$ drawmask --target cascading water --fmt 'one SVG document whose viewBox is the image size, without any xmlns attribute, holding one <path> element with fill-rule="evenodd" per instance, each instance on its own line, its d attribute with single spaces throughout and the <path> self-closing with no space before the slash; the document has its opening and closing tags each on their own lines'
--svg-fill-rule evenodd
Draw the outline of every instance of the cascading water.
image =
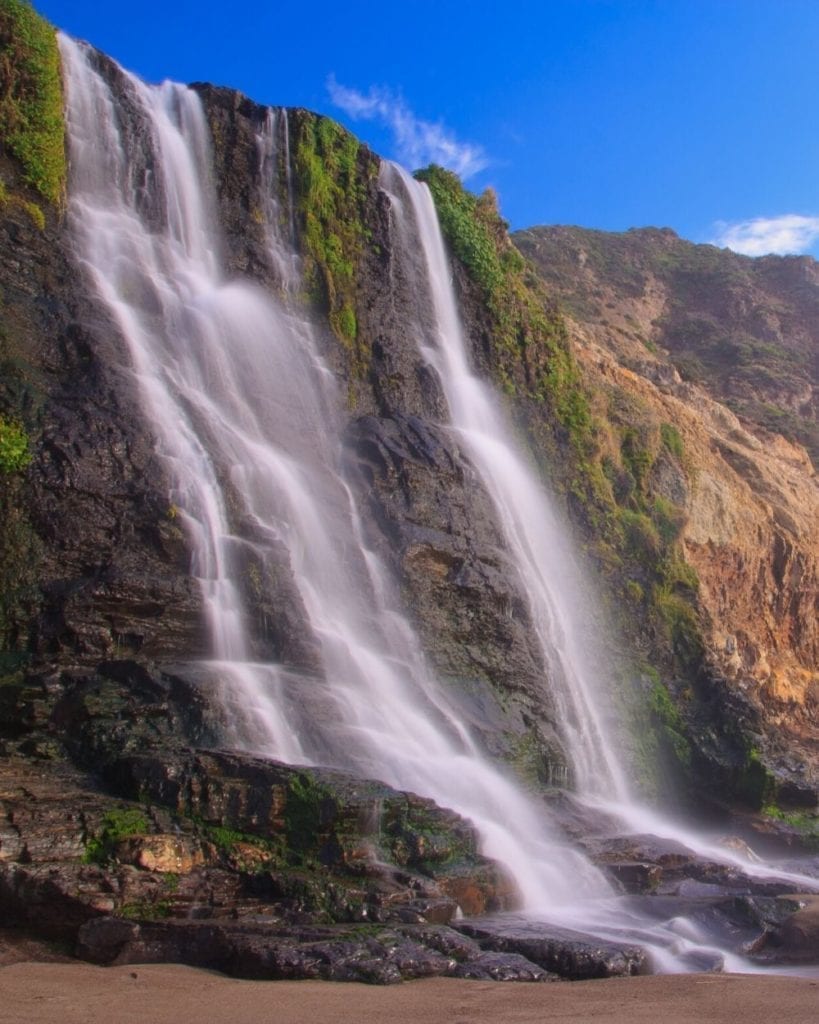
<svg viewBox="0 0 819 1024">
<path fill-rule="evenodd" d="M 598 711 L 602 696 L 593 692 L 588 636 L 581 635 L 579 626 L 591 617 L 583 602 L 565 526 L 560 523 L 545 493 L 519 455 L 489 389 L 471 370 L 450 277 L 450 270 L 430 192 L 396 165 L 384 164 L 382 170 L 382 185 L 390 193 L 398 243 L 405 258 L 420 250 L 416 271 L 417 302 L 422 305 L 430 300 L 435 314 L 435 338 L 420 339 L 422 355 L 438 372 L 449 407 L 451 422 L 490 496 L 528 598 L 539 644 L 548 669 L 551 689 L 559 703 L 560 723 L 578 790 L 585 793 L 598 793 L 624 799 L 627 793 L 625 779 Z"/>
<path fill-rule="evenodd" d="M 558 697 L 562 730 L 580 801 L 623 824 L 623 832 L 648 833 L 680 842 L 705 858 L 735 865 L 748 875 L 771 876 L 771 866 L 753 863 L 640 805 L 633 797 L 600 712 L 603 694 L 593 685 L 602 662 L 582 625 L 594 619 L 585 597 L 586 587 L 572 554 L 566 526 L 559 521 L 548 494 L 518 453 L 513 434 L 488 386 L 471 369 L 442 236 L 430 191 L 395 164 L 382 164 L 381 185 L 390 198 L 396 247 L 414 270 L 416 307 L 433 309 L 431 331 L 416 323 L 414 333 L 422 355 L 438 374 L 449 408 L 451 425 L 492 500 L 527 597 L 549 677 L 550 691 Z M 583 923 L 598 934 L 622 938 L 625 934 L 652 947 L 656 962 L 677 970 L 682 963 L 667 951 L 680 924 L 648 926 L 639 913 L 633 916 L 622 905 L 600 900 L 591 912 L 588 906 L 550 914 L 568 925 Z M 776 874 L 793 882 L 795 889 L 816 887 L 815 877 L 781 870 Z M 689 939 L 704 941 L 688 923 Z M 742 969 L 740 960 L 732 959 L 733 969 Z"/>
<path fill-rule="evenodd" d="M 172 498 L 188 531 L 194 553 L 193 568 L 206 596 L 214 651 L 210 671 L 230 684 L 227 698 L 242 716 L 240 731 L 255 750 L 294 763 L 316 763 L 343 767 L 428 796 L 473 820 L 482 836 L 484 852 L 508 866 L 528 904 L 544 906 L 610 890 L 597 869 L 550 831 L 541 814 L 478 750 L 429 672 L 383 568 L 364 544 L 355 502 L 340 472 L 341 403 L 331 376 L 319 360 L 311 326 L 296 309 L 275 301 L 249 282 L 227 280 L 221 264 L 203 113 L 196 93 L 174 84 L 151 88 L 120 71 L 119 97 L 95 67 L 93 53 L 64 37 L 60 42 L 67 74 L 72 170 L 70 214 L 77 249 L 97 292 L 120 328 L 148 416 L 175 487 Z M 321 652 L 322 678 L 300 676 L 281 667 L 254 662 L 235 571 L 247 544 L 257 557 L 276 546 L 285 546 L 299 593 Z M 271 261 L 289 283 L 297 269 L 287 242 L 281 242 L 279 210 L 265 202 Z M 258 143 L 262 171 L 275 172 L 276 119 L 271 115 Z M 150 200 L 143 189 L 145 165 L 150 165 Z M 140 125 L 139 136 L 124 129 L 127 122 Z M 310 720 L 302 711 L 308 687 Z M 242 520 L 242 537 L 230 523 Z"/>
<path fill-rule="evenodd" d="M 624 910 L 604 913 L 613 893 L 598 870 L 551 829 L 544 813 L 483 757 L 430 672 L 385 569 L 365 543 L 354 496 L 341 471 L 342 404 L 332 375 L 321 362 L 312 325 L 293 300 L 298 283 L 292 202 L 281 210 L 278 167 L 289 168 L 286 114 L 271 112 L 259 134 L 260 204 L 266 227 L 270 266 L 286 297 L 279 302 L 251 281 L 227 278 L 211 180 L 208 130 L 197 93 L 168 83 L 154 89 L 99 59 L 92 50 L 60 37 L 67 87 L 71 166 L 70 221 L 76 252 L 97 297 L 119 330 L 148 421 L 172 483 L 171 501 L 190 538 L 193 572 L 203 588 L 213 650 L 206 672 L 218 681 L 235 721 L 233 741 L 286 762 L 342 767 L 427 796 L 473 820 L 483 838 L 483 852 L 507 865 L 529 909 L 546 908 L 566 923 L 645 942 L 663 965 L 685 969 L 685 963 L 664 950 L 681 941 L 677 931 Z M 435 215 L 425 190 L 397 170 L 386 168 L 383 183 L 391 198 L 402 260 L 413 250 L 409 235 L 422 242 L 416 275 L 432 301 L 438 336 L 424 343 L 424 355 L 441 376 L 453 421 L 497 508 L 529 597 L 545 657 L 560 688 L 566 741 L 581 790 L 627 800 L 627 787 L 596 710 L 572 616 L 577 609 L 549 587 L 553 573 L 565 584 L 573 576 L 558 526 L 514 449 L 483 385 L 470 373 Z M 249 559 L 271 565 L 284 550 L 319 654 L 320 669 L 298 670 L 256 659 L 238 577 Z"/>
</svg>

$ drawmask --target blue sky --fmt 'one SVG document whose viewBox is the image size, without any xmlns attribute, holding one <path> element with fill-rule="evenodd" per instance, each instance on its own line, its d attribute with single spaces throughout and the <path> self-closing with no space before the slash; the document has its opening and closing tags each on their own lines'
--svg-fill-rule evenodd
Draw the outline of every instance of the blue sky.
<svg viewBox="0 0 819 1024">
<path fill-rule="evenodd" d="M 89 41 L 147 80 L 209 81 L 235 87 L 262 103 L 303 106 L 338 118 L 380 153 L 411 165 L 438 161 L 458 169 L 472 190 L 495 187 L 505 216 L 514 228 L 558 222 L 615 230 L 644 225 L 669 226 L 693 241 L 715 241 L 755 255 L 765 251 L 819 251 L 819 0 L 507 0 L 460 2 L 365 3 L 358 0 L 302 3 L 141 0 L 138 4 L 77 0 L 34 0 L 36 8 L 62 30 Z"/>
</svg>

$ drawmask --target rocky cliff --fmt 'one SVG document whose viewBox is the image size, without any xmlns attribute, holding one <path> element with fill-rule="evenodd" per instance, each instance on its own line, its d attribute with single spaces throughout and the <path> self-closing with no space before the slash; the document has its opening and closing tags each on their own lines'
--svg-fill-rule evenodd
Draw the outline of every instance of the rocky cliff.
<svg viewBox="0 0 819 1024">
<path fill-rule="evenodd" d="M 415 796 L 342 773 L 290 768 L 221 749 L 230 734 L 225 712 L 193 665 L 209 653 L 202 594 L 191 575 L 189 546 L 137 390 L 121 332 L 93 298 L 65 221 L 62 123 L 41 110 L 40 162 L 12 140 L 35 125 L 20 120 L 20 100 L 54 95 L 42 86 L 57 52 L 47 27 L 30 43 L 30 8 L 20 0 L 1 0 L 0 264 L 3 321 L 0 339 L 0 774 L 0 901 L 6 913 L 48 934 L 81 939 L 83 954 L 102 961 L 170 957 L 260 976 L 352 977 L 386 981 L 427 973 L 538 978 L 560 962 L 571 977 L 639 970 L 641 951 L 595 946 L 581 936 L 550 938 L 528 962 L 533 943 L 467 939 L 447 929 L 458 905 L 472 913 L 513 906 L 516 896 L 503 872 L 480 855 L 471 825 Z M 510 241 L 492 195 L 472 196 L 446 171 L 425 171 L 451 250 L 453 271 L 475 365 L 498 384 L 532 460 L 561 497 L 622 632 L 607 642 L 623 714 L 636 727 L 623 744 L 646 792 L 707 794 L 719 787 L 724 804 L 814 803 L 816 492 L 805 452 L 725 408 L 725 395 L 682 380 L 652 338 L 626 351 L 623 332 L 562 317 L 551 297 L 564 291 L 552 275 L 545 284 Z M 419 318 L 411 280 L 399 261 L 376 156 L 333 122 L 301 110 L 274 113 L 231 91 L 197 84 L 212 140 L 212 167 L 227 268 L 274 295 L 284 286 L 262 231 L 265 178 L 258 137 L 274 123 L 288 137 L 278 177 L 301 259 L 305 304 L 318 324 L 319 345 L 346 398 L 342 441 L 350 483 L 358 494 L 367 541 L 394 573 L 427 657 L 483 749 L 538 794 L 567 778 L 565 741 L 530 612 L 491 504 L 447 420 L 440 384 L 407 337 L 407 324 Z M 253 654 L 320 682 L 322 663 L 283 547 L 257 559 L 248 542 L 238 577 L 251 616 Z M 603 844 L 593 849 L 618 884 L 677 892 L 687 873 L 726 884 L 731 872 L 660 850 L 622 853 Z M 95 66 L 121 95 L 124 131 L 136 138 L 143 129 L 114 63 L 96 54 Z M 611 285 L 621 320 L 649 315 Z M 364 921 L 389 928 L 355 935 L 321 928 Z M 321 714 L 319 685 L 304 691 L 305 714 Z M 254 526 L 234 510 L 234 535 L 252 542 Z M 181 938 L 175 921 L 217 921 Z"/>
<path fill-rule="evenodd" d="M 571 228 L 535 228 L 515 235 L 516 244 L 533 262 L 565 308 L 577 354 L 607 434 L 604 444 L 615 464 L 634 463 L 634 453 L 665 447 L 662 458 L 645 461 L 644 502 L 665 502 L 676 510 L 679 551 L 697 577 L 696 600 L 713 688 L 729 693 L 753 713 L 753 743 L 787 771 L 796 787 L 805 784 L 807 805 L 813 804 L 817 761 L 819 489 L 816 478 L 819 268 L 810 257 L 745 258 L 726 250 L 688 244 L 668 230 L 634 230 L 618 236 Z"/>
</svg>

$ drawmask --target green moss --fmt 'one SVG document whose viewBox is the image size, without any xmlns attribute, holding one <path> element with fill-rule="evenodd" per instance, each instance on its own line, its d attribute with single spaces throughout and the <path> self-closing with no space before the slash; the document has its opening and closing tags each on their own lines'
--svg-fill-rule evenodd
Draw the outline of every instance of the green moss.
<svg viewBox="0 0 819 1024">
<path fill-rule="evenodd" d="M 0 0 L 0 135 L 6 150 L 20 161 L 24 180 L 51 204 L 60 205 L 64 196 L 66 173 L 62 88 L 59 53 L 54 29 L 36 13 L 26 0 Z"/>
<path fill-rule="evenodd" d="M 775 802 L 769 800 L 761 808 L 761 813 L 768 817 L 785 824 L 797 831 L 810 847 L 819 848 L 819 815 L 807 811 L 795 812 L 783 811 Z"/>
<path fill-rule="evenodd" d="M 621 445 L 621 455 L 623 464 L 636 482 L 637 488 L 642 492 L 645 488 L 648 474 L 654 462 L 654 457 L 641 432 L 634 427 L 627 427 L 623 433 Z"/>
<path fill-rule="evenodd" d="M 293 776 L 288 785 L 284 817 L 288 850 L 293 852 L 297 858 L 318 850 L 320 843 L 320 834 L 322 826 L 335 806 L 330 790 L 308 774 L 304 773 Z"/>
<path fill-rule="evenodd" d="M 633 741 L 631 750 L 634 779 L 644 796 L 655 801 L 665 799 L 669 793 L 679 793 L 680 779 L 691 779 L 694 759 L 692 745 L 687 726 L 660 674 L 653 666 L 644 663 L 640 666 L 638 699 L 628 708 Z"/>
<path fill-rule="evenodd" d="M 356 376 L 363 377 L 369 364 L 369 350 L 359 336 L 358 325 L 356 272 L 368 239 L 362 217 L 368 194 L 368 179 L 374 172 L 374 164 L 365 159 L 359 160 L 360 145 L 357 139 L 334 121 L 302 112 L 296 115 L 293 145 L 297 210 L 304 253 L 304 280 L 312 298 L 326 313 L 334 333 L 351 354 L 353 371 Z"/>
<path fill-rule="evenodd" d="M 112 857 L 117 843 L 123 839 L 148 833 L 150 826 L 142 811 L 137 808 L 122 807 L 106 812 L 102 820 L 101 828 L 98 834 L 87 839 L 84 860 L 89 863 L 107 864 Z"/>
<path fill-rule="evenodd" d="M 32 457 L 29 447 L 29 440 L 27 434 L 19 423 L 7 419 L 0 414 L 0 473 L 5 474 L 20 472 L 28 466 L 31 461 Z"/>
<path fill-rule="evenodd" d="M 488 196 L 483 200 L 464 189 L 457 175 L 436 165 L 416 173 L 416 177 L 427 184 L 435 202 L 441 228 L 455 255 L 465 267 L 474 281 L 491 297 L 503 287 L 506 275 L 493 234 L 496 212 L 492 210 Z"/>
<path fill-rule="evenodd" d="M 337 313 L 331 315 L 330 322 L 339 337 L 352 344 L 356 341 L 358 334 L 358 329 L 355 311 L 349 303 L 345 303 Z"/>
<path fill-rule="evenodd" d="M 701 661 L 703 653 L 703 643 L 697 613 L 688 600 L 674 591 L 667 585 L 655 585 L 652 595 L 653 607 L 657 614 L 658 619 L 673 647 L 674 652 L 683 664 L 691 668 L 696 667 Z"/>
<path fill-rule="evenodd" d="M 761 754 L 752 744 L 747 744 L 744 763 L 735 774 L 733 785 L 733 796 L 754 810 L 760 810 L 765 806 L 769 806 L 773 801 L 776 790 L 776 780 L 764 764 Z"/>
<path fill-rule="evenodd" d="M 649 568 L 655 565 L 659 557 L 662 547 L 661 537 L 656 527 L 649 517 L 643 513 L 634 511 L 630 509 L 620 509 L 618 514 L 623 533 L 626 550 L 630 556 L 644 566 Z"/>
<path fill-rule="evenodd" d="M 172 904 L 166 900 L 143 900 L 137 902 L 125 904 L 120 907 L 118 915 L 126 920 L 141 921 L 157 921 L 166 919 L 172 914 Z"/>
<path fill-rule="evenodd" d="M 678 459 L 682 459 L 684 450 L 683 440 L 677 428 L 673 425 L 666 422 L 660 423 L 660 433 L 663 446 Z"/>
<path fill-rule="evenodd" d="M 672 763 L 674 768 L 679 772 L 685 773 L 690 769 L 692 761 L 691 747 L 686 728 L 677 708 L 671 698 L 668 691 L 661 681 L 656 681 L 651 689 L 648 703 L 649 721 L 657 736 L 659 755 Z"/>
<path fill-rule="evenodd" d="M 280 839 L 273 839 L 231 828 L 224 825 L 217 825 L 207 822 L 196 816 L 192 816 L 191 819 L 199 836 L 216 847 L 219 853 L 236 867 L 242 868 L 245 857 L 240 847 L 245 846 L 255 847 L 265 855 L 264 860 L 269 865 L 279 864 L 282 859 L 282 843 Z"/>
<path fill-rule="evenodd" d="M 671 546 L 677 539 L 685 523 L 685 511 L 661 496 L 656 496 L 651 506 L 650 515 L 662 542 L 667 547 Z"/>
<path fill-rule="evenodd" d="M 506 758 L 516 775 L 523 783 L 539 793 L 546 787 L 555 785 L 554 778 L 558 767 L 553 752 L 541 742 L 533 729 L 516 738 Z"/>
</svg>

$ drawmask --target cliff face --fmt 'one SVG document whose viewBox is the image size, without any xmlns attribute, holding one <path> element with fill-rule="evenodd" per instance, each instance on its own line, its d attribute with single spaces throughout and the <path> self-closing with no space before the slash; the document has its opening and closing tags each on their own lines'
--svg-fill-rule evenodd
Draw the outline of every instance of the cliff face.
<svg viewBox="0 0 819 1024">
<path fill-rule="evenodd" d="M 267 975 L 383 979 L 461 971 L 477 977 L 537 977 L 502 936 L 489 954 L 443 928 L 459 907 L 475 913 L 513 906 L 518 894 L 498 866 L 480 855 L 473 826 L 427 800 L 337 771 L 294 768 L 216 749 L 232 735 L 228 713 L 214 693 L 204 596 L 191 571 L 191 551 L 121 330 L 96 299 L 66 219 L 59 171 L 45 192 L 3 137 L 0 206 L 0 483 L 0 906 L 14 917 L 65 939 L 82 927 L 80 949 L 93 959 L 160 957 Z M 658 272 L 639 290 L 584 267 L 582 279 L 623 327 L 563 318 L 550 295 L 561 292 L 559 246 L 544 261 L 548 288 L 510 242 L 492 195 L 472 196 L 439 167 L 422 172 L 439 209 L 473 363 L 497 384 L 531 461 L 560 497 L 623 633 L 604 640 L 634 729 L 624 744 L 642 786 L 657 796 L 682 783 L 698 797 L 720 788 L 723 802 L 815 804 L 816 602 L 816 482 L 804 451 L 725 407 L 728 396 L 762 408 L 785 399 L 804 433 L 810 418 L 803 377 L 810 347 L 801 334 L 787 356 L 792 372 L 777 393 L 737 391 L 728 375 L 711 394 L 679 375 L 650 333 L 664 309 L 686 313 Z M 299 255 L 301 304 L 341 396 L 339 440 L 367 543 L 387 565 L 449 705 L 483 749 L 537 794 L 568 779 L 566 742 L 536 625 L 492 503 L 449 420 L 442 388 L 418 347 L 436 330 L 396 236 L 376 157 L 336 124 L 305 111 L 270 111 L 231 91 L 201 84 L 225 273 L 278 296 L 289 282 L 265 235 L 265 204 L 273 200 Z M 256 544 L 259 524 L 242 509 L 230 472 L 221 467 L 237 585 L 248 613 L 250 657 L 298 676 L 303 721 L 327 716 L 321 652 L 284 543 Z M 666 850 L 584 839 L 618 885 L 651 888 L 663 875 Z M 630 971 L 643 952 L 596 948 L 553 938 L 547 965 L 570 958 L 575 975 Z M 140 137 L 148 126 L 121 69 L 97 53 L 89 58 L 118 97 L 120 127 L 150 176 Z M 729 885 L 731 869 L 674 854 L 668 893 L 691 875 Z M 782 336 L 800 308 L 795 284 L 777 300 L 775 266 L 764 284 Z M 314 927 L 340 921 L 427 929 L 355 939 Z M 573 836 L 590 826 L 552 792 Z M 1 73 L 32 89 L 19 61 L 8 58 Z M 1 0 L 1 16 L 32 12 L 22 0 Z M 584 626 L 589 636 L 607 629 L 593 610 Z M 186 927 L 199 916 L 218 920 L 211 928 Z M 747 330 L 755 315 L 738 291 Z M 701 354 L 720 367 L 716 343 Z M 720 321 L 714 302 L 699 318 Z M 632 336 L 642 323 L 649 347 Z M 586 294 L 572 281 L 575 307 Z"/>
<path fill-rule="evenodd" d="M 777 772 L 780 783 L 812 794 L 816 643 L 816 494 L 805 455 L 782 440 L 759 442 L 721 405 L 679 375 L 648 334 L 662 328 L 661 310 L 682 308 L 654 274 L 637 297 L 634 273 L 589 285 L 608 313 L 633 329 L 572 320 L 571 340 L 548 295 L 510 244 L 491 197 L 469 197 L 452 178 L 433 170 L 428 175 L 454 255 L 453 269 L 475 364 L 499 382 L 534 458 L 561 494 L 621 615 L 627 644 L 614 654 L 626 691 L 640 741 L 632 751 L 647 790 L 656 789 L 656 760 L 664 760 L 670 773 L 707 788 L 716 771 L 736 797 L 760 802 L 758 756 Z M 344 448 L 365 511 L 368 539 L 395 573 L 432 665 L 492 755 L 509 762 L 525 780 L 541 784 L 564 776 L 566 761 L 542 655 L 489 500 L 449 431 L 439 383 L 407 341 L 406 325 L 419 317 L 395 250 L 376 157 L 331 122 L 301 110 L 287 115 L 291 161 L 288 197 L 312 303 L 326 317 L 322 350 L 348 395 Z M 201 594 L 189 576 L 189 554 L 133 386 L 119 334 L 92 300 L 77 268 L 59 211 L 50 208 L 42 229 L 20 203 L 5 205 L 4 414 L 24 424 L 33 440 L 34 463 L 24 472 L 6 476 L 4 657 L 11 682 L 45 670 L 54 678 L 123 656 L 150 663 L 186 663 L 208 654 Z M 264 185 L 258 138 L 270 112 L 231 91 L 198 85 L 213 140 L 214 173 L 229 269 L 274 292 L 282 286 L 257 215 Z M 283 551 L 277 565 L 250 560 L 239 577 L 255 621 L 253 642 L 258 655 L 308 673 L 320 672 L 315 646 Z M 12 156 L 3 157 L 7 186 L 28 189 Z M 560 259 L 550 251 L 545 274 L 556 293 Z M 97 63 L 115 84 L 121 72 L 100 55 Z M 336 238 L 344 260 L 328 257 L 327 238 Z M 528 234 L 520 245 L 536 259 L 540 253 Z M 686 247 L 660 233 L 657 246 Z M 586 293 L 572 280 L 575 307 Z M 795 286 L 786 290 L 792 322 Z M 708 292 L 704 270 L 696 294 Z"/>
<path fill-rule="evenodd" d="M 767 755 L 810 789 L 817 771 L 817 701 L 819 697 L 819 489 L 815 472 L 817 387 L 819 270 L 811 258 L 746 258 L 708 246 L 693 246 L 668 231 L 644 230 L 615 235 L 570 228 L 538 228 L 516 234 L 515 242 L 535 263 L 568 312 L 576 352 L 605 419 L 648 434 L 667 422 L 679 432 L 684 474 L 675 476 L 655 462 L 649 481 L 650 496 L 674 500 L 681 511 L 679 544 L 699 580 L 697 598 L 714 688 L 726 690 L 754 709 L 759 740 Z"/>
</svg>

